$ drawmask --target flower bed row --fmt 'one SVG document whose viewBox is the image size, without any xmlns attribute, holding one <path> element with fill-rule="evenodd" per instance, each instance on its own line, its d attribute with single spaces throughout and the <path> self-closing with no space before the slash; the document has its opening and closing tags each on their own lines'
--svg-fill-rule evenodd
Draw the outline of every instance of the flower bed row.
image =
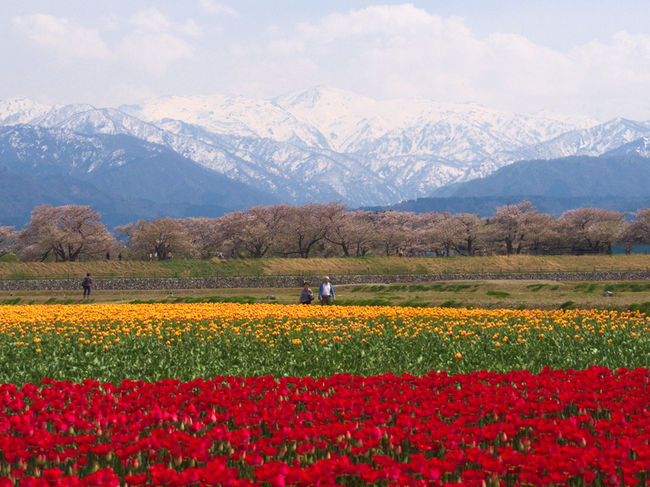
<svg viewBox="0 0 650 487">
<path fill-rule="evenodd" d="M 386 375 L 368 377 L 337 375 L 328 378 L 218 377 L 212 380 L 104 383 L 89 381 L 77 384 L 47 380 L 40 385 L 0 385 L 0 485 L 272 485 L 356 485 L 364 483 L 399 485 L 646 485 L 650 464 L 650 374 L 647 369 L 621 370 L 593 367 L 583 371 L 546 369 L 536 376 L 526 371 L 501 374 L 482 371 L 461 376 L 435 372 L 421 377 Z"/>
<path fill-rule="evenodd" d="M 650 317 L 639 313 L 589 310 L 488 310 L 472 309 L 308 306 L 219 304 L 145 304 L 141 305 L 0 306 L 0 383 L 40 382 L 44 378 L 78 381 L 89 378 L 113 383 L 127 378 L 153 382 L 170 377 L 183 380 L 220 375 L 247 376 L 329 376 L 339 373 L 370 376 L 389 372 L 422 375 L 432 370 L 444 370 L 450 373 L 465 373 L 488 369 L 493 371 L 528 370 L 539 372 L 545 365 L 555 369 L 582 369 L 595 365 L 617 368 L 650 367 Z"/>
</svg>

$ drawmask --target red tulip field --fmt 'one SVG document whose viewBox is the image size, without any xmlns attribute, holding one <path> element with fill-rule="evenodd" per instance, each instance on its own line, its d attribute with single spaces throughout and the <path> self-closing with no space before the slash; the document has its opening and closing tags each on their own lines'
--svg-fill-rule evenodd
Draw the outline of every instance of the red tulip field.
<svg viewBox="0 0 650 487">
<path fill-rule="evenodd" d="M 643 315 L 620 315 L 613 312 L 561 314 L 474 311 L 347 309 L 332 317 L 324 311 L 278 306 L 214 305 L 207 307 L 162 308 L 78 307 L 76 317 L 62 315 L 69 310 L 40 307 L 4 310 L 0 342 L 6 384 L 0 387 L 0 486 L 112 485 L 225 486 L 445 485 L 508 486 L 527 485 L 624 486 L 647 485 L 650 477 L 650 376 L 646 360 L 649 320 Z M 224 373 L 178 378 L 169 369 L 202 370 L 193 355 L 221 347 L 247 355 L 255 363 L 253 342 L 267 348 L 275 360 L 289 364 L 302 361 L 307 373 L 301 376 L 257 373 L 246 376 Z M 314 367 L 328 356 L 340 359 L 340 369 L 372 353 L 404 355 L 416 374 L 396 365 L 396 370 L 354 375 L 343 370 L 321 375 Z M 109 364 L 136 355 L 135 343 L 147 343 L 159 369 L 149 368 L 150 377 L 111 377 Z M 423 342 L 445 346 L 435 349 L 461 368 L 474 352 L 486 366 L 445 372 L 435 360 L 427 365 L 430 371 L 422 374 L 417 367 Z M 575 356 L 593 355 L 593 364 L 577 368 L 552 368 L 536 363 L 542 355 L 530 352 L 548 344 L 561 357 L 563 348 Z M 453 334 L 425 333 L 453 322 Z M 12 380 L 9 371 L 32 375 L 32 382 Z M 613 344 L 630 348 L 627 355 L 607 348 Z M 476 342 L 489 343 L 492 350 L 479 350 Z M 529 368 L 516 369 L 521 360 L 529 360 Z M 170 350 L 181 358 L 164 360 Z M 159 325 L 154 313 L 167 314 Z M 275 326 L 287 331 L 275 334 Z"/>
</svg>

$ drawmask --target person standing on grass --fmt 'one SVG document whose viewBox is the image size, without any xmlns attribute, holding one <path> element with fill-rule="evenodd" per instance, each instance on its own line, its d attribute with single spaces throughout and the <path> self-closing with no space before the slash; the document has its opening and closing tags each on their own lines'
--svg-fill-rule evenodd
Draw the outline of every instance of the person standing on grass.
<svg viewBox="0 0 650 487">
<path fill-rule="evenodd" d="M 328 276 L 324 276 L 322 284 L 321 282 L 318 293 L 318 298 L 322 305 L 328 305 L 332 304 L 335 298 L 335 295 L 333 287 Z"/>
<path fill-rule="evenodd" d="M 299 304 L 301 304 L 310 305 L 314 299 L 314 295 L 312 291 L 309 287 L 310 283 L 308 282 L 304 282 L 302 291 L 301 292 L 299 300 Z"/>
<path fill-rule="evenodd" d="M 90 297 L 92 281 L 90 273 L 87 273 L 82 282 L 83 292 L 83 298 L 85 299 L 88 297 Z"/>
</svg>

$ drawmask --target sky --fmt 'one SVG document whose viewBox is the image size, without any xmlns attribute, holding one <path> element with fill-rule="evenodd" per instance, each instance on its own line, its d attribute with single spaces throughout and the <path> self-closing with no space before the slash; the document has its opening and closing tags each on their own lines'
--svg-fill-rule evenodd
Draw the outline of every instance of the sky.
<svg viewBox="0 0 650 487">
<path fill-rule="evenodd" d="M 110 0 L 0 0 L 0 99 L 23 97 L 50 104 L 89 103 L 98 106 L 116 106 L 168 95 L 204 95 L 221 93 L 266 99 L 319 86 L 335 87 L 379 99 L 422 98 L 445 102 L 472 102 L 496 109 L 522 113 L 545 111 L 584 116 L 603 121 L 619 116 L 639 120 L 650 120 L 650 11 L 647 0 L 434 0 L 413 2 L 345 0 L 314 1 L 306 0 Z"/>
</svg>

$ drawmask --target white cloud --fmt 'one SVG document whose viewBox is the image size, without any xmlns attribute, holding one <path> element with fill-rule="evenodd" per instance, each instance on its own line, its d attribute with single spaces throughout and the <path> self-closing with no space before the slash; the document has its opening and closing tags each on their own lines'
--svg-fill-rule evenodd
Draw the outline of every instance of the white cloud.
<svg viewBox="0 0 650 487">
<path fill-rule="evenodd" d="M 191 19 L 189 19 L 182 24 L 177 27 L 178 31 L 185 35 L 189 37 L 196 38 L 202 37 L 203 29 L 198 23 Z"/>
<path fill-rule="evenodd" d="M 385 6 L 373 6 L 362 9 L 352 10 L 345 14 L 332 14 L 325 17 L 319 22 L 315 24 L 304 23 L 298 24 L 297 29 L 300 35 L 309 39 L 323 39 L 325 35 L 327 40 L 358 38 L 369 35 L 378 35 L 382 37 L 411 36 L 422 30 L 439 33 L 443 25 L 442 19 L 410 4 L 405 5 Z"/>
<path fill-rule="evenodd" d="M 114 32 L 118 30 L 120 26 L 120 18 L 115 14 L 105 14 L 100 17 L 101 26 L 103 31 Z"/>
<path fill-rule="evenodd" d="M 83 27 L 67 19 L 45 14 L 35 14 L 27 16 L 16 16 L 12 19 L 14 27 L 35 44 L 52 50 L 63 57 L 72 57 L 89 59 L 96 58 L 106 58 L 110 53 L 98 30 Z"/>
<path fill-rule="evenodd" d="M 120 57 L 153 74 L 162 74 L 168 70 L 171 64 L 179 60 L 193 58 L 194 49 L 191 43 L 187 41 L 185 37 L 199 38 L 201 34 L 201 28 L 191 19 L 180 25 L 170 20 L 155 7 L 135 13 L 129 20 L 131 30 L 122 38 L 118 50 Z"/>
<path fill-rule="evenodd" d="M 602 79 L 617 82 L 634 82 L 647 83 L 650 79 L 650 36 L 640 35 L 633 35 L 626 32 L 619 32 L 613 36 L 610 43 L 605 43 L 598 41 L 593 41 L 583 45 L 574 47 L 567 56 L 575 63 L 583 67 L 585 74 L 598 73 Z"/>
<path fill-rule="evenodd" d="M 166 32 L 170 30 L 174 27 L 173 23 L 163 14 L 157 8 L 150 8 L 138 12 L 132 15 L 129 20 L 129 24 L 135 27 L 137 30 L 149 32 Z"/>
<path fill-rule="evenodd" d="M 198 3 L 201 10 L 207 13 L 215 15 L 225 14 L 233 18 L 239 18 L 239 12 L 235 9 L 229 6 L 222 3 L 217 2 L 214 0 L 199 0 Z"/>
<path fill-rule="evenodd" d="M 103 39 L 98 30 L 79 25 L 68 19 L 42 14 L 13 17 L 13 24 L 23 35 L 39 46 L 55 51 L 62 57 L 72 57 L 90 59 L 95 58 L 109 61 L 117 66 L 126 62 L 151 74 L 163 74 L 176 61 L 193 58 L 194 47 L 190 41 L 202 37 L 202 28 L 192 19 L 188 19 L 181 23 L 172 21 L 156 8 L 151 8 L 134 13 L 127 21 L 112 15 L 99 19 L 106 30 L 112 34 L 113 45 L 109 47 Z"/>
<path fill-rule="evenodd" d="M 260 26 L 257 18 L 242 17 L 229 0 L 195 0 L 202 17 L 189 18 L 161 6 L 140 10 L 136 1 L 131 11 L 104 9 L 92 23 L 82 25 L 72 19 L 43 14 L 19 14 L 11 18 L 18 45 L 5 44 L 5 49 L 20 53 L 20 59 L 59 59 L 76 61 L 66 78 L 82 85 L 79 62 L 101 60 L 87 69 L 95 91 L 99 84 L 94 73 L 101 69 L 107 85 L 116 81 L 161 93 L 218 91 L 268 97 L 317 85 L 328 85 L 379 98 L 420 97 L 444 101 L 474 101 L 489 107 L 525 112 L 547 109 L 559 112 L 588 115 L 602 119 L 620 115 L 638 119 L 650 119 L 647 89 L 650 84 L 650 35 L 622 31 L 609 37 L 557 48 L 508 32 L 476 33 L 462 18 L 437 15 L 432 8 L 419 8 L 411 4 L 371 6 L 335 13 L 288 26 L 283 16 L 269 15 L 267 26 Z M 237 25 L 215 25 L 238 17 Z M 36 45 L 45 56 L 38 58 L 32 50 Z"/>
<path fill-rule="evenodd" d="M 162 74 L 166 72 L 171 64 L 179 60 L 192 57 L 193 52 L 191 46 L 184 40 L 167 33 L 162 33 L 154 35 L 139 32 L 135 32 L 125 36 L 120 43 L 119 50 L 123 59 L 127 59 L 133 64 L 153 74 Z"/>
<path fill-rule="evenodd" d="M 267 31 L 269 39 L 265 46 L 249 46 L 244 77 L 260 80 L 259 90 L 279 90 L 288 85 L 298 88 L 319 84 L 327 84 L 382 98 L 415 96 L 447 101 L 476 101 L 485 105 L 520 111 L 529 111 L 547 108 L 579 113 L 587 106 L 608 97 L 620 101 L 621 95 L 628 99 L 628 108 L 641 99 L 645 99 L 650 75 L 650 36 L 621 32 L 606 42 L 592 42 L 563 51 L 535 43 L 523 36 L 498 32 L 482 37 L 474 33 L 460 18 L 439 16 L 409 4 L 376 6 L 328 15 L 315 22 L 297 24 L 291 32 Z"/>
</svg>

